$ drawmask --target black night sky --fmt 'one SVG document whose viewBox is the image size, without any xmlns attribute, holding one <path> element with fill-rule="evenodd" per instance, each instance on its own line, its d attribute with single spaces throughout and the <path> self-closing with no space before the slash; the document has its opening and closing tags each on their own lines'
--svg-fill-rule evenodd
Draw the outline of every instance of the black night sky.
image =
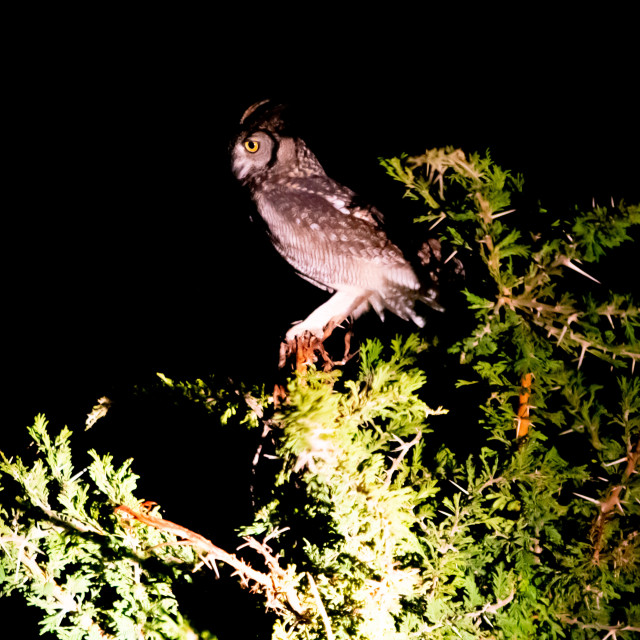
<svg viewBox="0 0 640 640">
<path fill-rule="evenodd" d="M 344 31 L 325 38 L 296 38 L 295 51 L 304 45 L 309 53 L 293 55 L 283 37 L 259 48 L 247 24 L 235 23 L 209 29 L 186 20 L 175 26 L 167 15 L 161 23 L 101 30 L 93 20 L 82 28 L 49 29 L 46 21 L 21 23 L 8 66 L 4 95 L 7 167 L 3 232 L 4 412 L 0 448 L 10 455 L 21 452 L 27 441 L 24 427 L 43 411 L 57 430 L 65 424 L 80 429 L 96 398 L 123 396 L 121 412 L 84 444 L 138 460 L 154 457 L 140 494 L 171 507 L 207 476 L 206 499 L 225 505 L 224 476 L 196 471 L 207 465 L 210 436 L 169 413 L 160 421 L 128 399 L 128 389 L 154 379 L 154 372 L 193 378 L 211 373 L 255 378 L 275 368 L 280 338 L 292 321 L 304 317 L 325 295 L 291 273 L 248 219 L 254 208 L 229 171 L 228 145 L 241 115 L 249 104 L 266 97 L 289 102 L 302 124 L 306 140 L 330 174 L 376 203 L 390 217 L 389 202 L 403 208 L 402 189 L 379 168 L 378 157 L 420 153 L 431 147 L 453 145 L 468 151 L 490 150 L 499 165 L 524 174 L 527 193 L 559 208 L 615 200 L 640 201 L 638 142 L 637 57 L 623 31 L 625 20 L 597 25 L 580 35 L 540 30 L 532 37 L 513 30 L 494 39 L 447 21 L 434 41 L 433 24 L 391 44 L 380 31 L 374 38 L 360 34 L 360 44 L 377 52 L 327 54 Z M 637 286 L 631 249 L 609 268 L 609 283 Z M 176 511 L 166 514 L 215 538 L 202 522 Z M 257 48 L 238 59 L 239 40 Z"/>
</svg>

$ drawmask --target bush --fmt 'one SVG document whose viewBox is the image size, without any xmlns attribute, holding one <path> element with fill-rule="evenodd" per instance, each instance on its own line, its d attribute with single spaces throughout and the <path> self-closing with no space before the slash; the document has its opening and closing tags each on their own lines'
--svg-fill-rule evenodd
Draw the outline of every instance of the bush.
<svg viewBox="0 0 640 640">
<path fill-rule="evenodd" d="M 175 381 L 161 375 L 164 391 L 177 402 L 202 408 L 213 424 L 254 431 L 260 439 L 252 478 L 255 518 L 238 532 L 245 544 L 233 555 L 193 531 L 160 516 L 160 507 L 135 498 L 136 478 L 129 461 L 117 469 L 110 454 L 91 452 L 92 464 L 80 472 L 72 465 L 69 429 L 52 438 L 42 415 L 29 430 L 38 452 L 31 464 L 2 455 L 5 489 L 0 524 L 0 579 L 4 595 L 16 591 L 44 612 L 42 628 L 62 638 L 209 638 L 217 630 L 199 631 L 180 613 L 175 589 L 197 570 L 239 582 L 257 594 L 273 618 L 273 639 L 352 638 L 407 640 L 417 638 L 632 638 L 640 629 L 640 608 L 633 593 L 640 577 L 640 485 L 636 470 L 640 453 L 639 310 L 628 293 L 604 291 L 593 273 L 600 258 L 629 238 L 640 219 L 640 207 L 621 204 L 558 215 L 521 200 L 522 181 L 484 157 L 438 148 L 420 157 L 384 159 L 383 166 L 422 210 L 416 221 L 424 238 L 434 228 L 465 266 L 464 304 L 451 311 L 435 337 L 429 324 L 423 334 L 364 341 L 356 361 L 324 372 L 311 367 L 288 378 L 284 400 L 276 404 L 266 386 L 209 379 Z M 108 407 L 99 403 L 90 420 L 98 419 Z"/>
</svg>

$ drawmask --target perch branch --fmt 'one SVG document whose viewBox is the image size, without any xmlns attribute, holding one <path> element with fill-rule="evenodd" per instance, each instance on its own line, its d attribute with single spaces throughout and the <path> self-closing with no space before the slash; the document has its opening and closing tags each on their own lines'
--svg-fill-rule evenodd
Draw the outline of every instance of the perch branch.
<svg viewBox="0 0 640 640">
<path fill-rule="evenodd" d="M 193 547 L 201 556 L 204 562 L 211 566 L 215 566 L 215 562 L 220 561 L 236 569 L 233 575 L 240 575 L 242 584 L 246 586 L 251 581 L 264 591 L 271 607 L 280 610 L 288 608 L 304 618 L 305 612 L 292 585 L 287 582 L 288 575 L 278 564 L 278 560 L 270 553 L 270 549 L 252 538 L 245 538 L 247 545 L 257 550 L 265 557 L 270 573 L 266 574 L 256 570 L 238 557 L 223 550 L 204 537 L 180 525 L 148 513 L 144 511 L 135 511 L 123 504 L 114 509 L 117 514 L 129 520 L 134 519 L 144 524 L 174 535 Z M 149 503 L 143 503 L 143 507 L 148 508 Z"/>
</svg>

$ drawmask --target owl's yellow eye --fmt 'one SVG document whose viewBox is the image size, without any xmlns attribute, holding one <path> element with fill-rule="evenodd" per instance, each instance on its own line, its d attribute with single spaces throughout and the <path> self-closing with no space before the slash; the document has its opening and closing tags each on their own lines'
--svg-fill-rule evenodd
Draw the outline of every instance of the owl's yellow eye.
<svg viewBox="0 0 640 640">
<path fill-rule="evenodd" d="M 251 139 L 247 139 L 244 143 L 245 149 L 251 153 L 254 153 L 258 151 L 260 145 L 258 144 L 260 143 L 255 140 Z"/>
</svg>

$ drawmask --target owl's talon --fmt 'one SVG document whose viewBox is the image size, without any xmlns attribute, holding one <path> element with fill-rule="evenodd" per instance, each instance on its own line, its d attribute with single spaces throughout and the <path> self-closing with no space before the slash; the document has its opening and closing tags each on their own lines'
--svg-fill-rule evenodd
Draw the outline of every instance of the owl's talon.
<svg viewBox="0 0 640 640">
<path fill-rule="evenodd" d="M 282 368 L 286 365 L 288 359 L 293 356 L 295 359 L 295 369 L 299 372 L 303 372 L 310 365 L 315 363 L 318 359 L 318 354 L 322 355 L 326 354 L 320 337 L 308 331 L 294 332 L 290 330 L 286 335 L 285 339 L 281 344 L 280 350 L 279 367 Z"/>
<path fill-rule="evenodd" d="M 333 360 L 324 345 L 324 341 L 332 334 L 335 328 L 341 325 L 332 320 L 325 326 L 320 334 L 316 331 L 307 330 L 299 331 L 291 331 L 301 325 L 296 325 L 288 331 L 280 347 L 279 368 L 284 368 L 290 357 L 295 358 L 295 370 L 301 373 L 310 365 L 320 361 L 324 370 L 329 371 L 336 365 L 340 366 L 346 364 L 357 352 L 350 353 L 350 346 L 352 335 L 351 331 L 346 332 L 344 338 L 345 349 L 342 360 Z"/>
</svg>

